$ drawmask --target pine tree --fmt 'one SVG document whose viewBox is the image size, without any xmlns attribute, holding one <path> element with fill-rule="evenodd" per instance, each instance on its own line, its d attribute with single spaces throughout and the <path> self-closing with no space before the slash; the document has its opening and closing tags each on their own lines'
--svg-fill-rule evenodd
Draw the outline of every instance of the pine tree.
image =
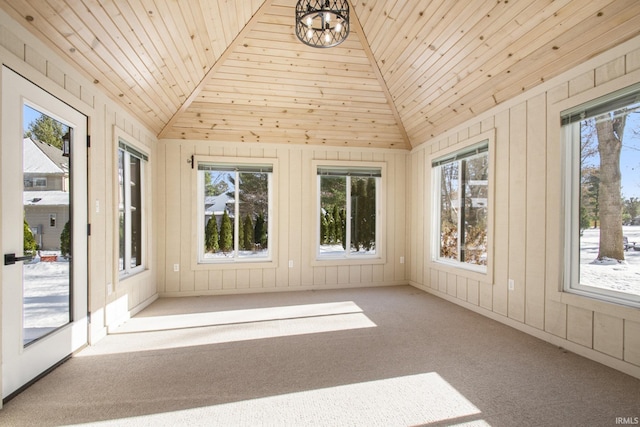
<svg viewBox="0 0 640 427">
<path fill-rule="evenodd" d="M 71 252 L 71 246 L 70 223 L 68 220 L 64 226 L 60 236 L 60 240 L 61 254 L 64 256 L 68 256 Z"/>
<path fill-rule="evenodd" d="M 25 254 L 34 254 L 37 249 L 37 244 L 25 217 L 24 221 L 23 232 L 23 249 Z"/>
<path fill-rule="evenodd" d="M 376 182 L 374 178 L 367 178 L 366 193 L 367 228 L 366 249 L 369 250 L 375 247 L 376 233 Z"/>
<path fill-rule="evenodd" d="M 25 133 L 25 137 L 31 138 L 48 144 L 58 148 L 62 149 L 62 138 L 64 134 L 63 124 L 48 116 L 43 114 L 28 125 L 28 129 Z"/>
<path fill-rule="evenodd" d="M 222 219 L 220 228 L 219 245 L 219 249 L 224 252 L 230 252 L 233 248 L 233 226 L 230 218 L 227 212 L 225 210 Z"/>
<path fill-rule="evenodd" d="M 207 223 L 205 230 L 205 248 L 207 252 L 215 253 L 219 251 L 219 237 L 217 223 L 215 216 L 212 216 Z"/>
<path fill-rule="evenodd" d="M 266 248 L 268 244 L 267 237 L 267 229 L 265 220 L 264 216 L 261 212 L 257 217 L 254 229 L 254 239 L 255 243 L 260 245 L 262 248 Z"/>
<path fill-rule="evenodd" d="M 332 212 L 332 221 L 330 227 L 331 243 L 341 243 L 344 235 L 342 231 L 340 210 L 337 205 L 334 205 Z"/>
<path fill-rule="evenodd" d="M 328 227 L 327 214 L 323 214 L 321 211 L 320 216 L 320 244 L 327 244 L 328 242 Z"/>
<path fill-rule="evenodd" d="M 244 247 L 245 250 L 253 250 L 254 244 L 254 227 L 253 222 L 250 215 L 247 214 L 244 221 L 242 233 L 243 237 Z"/>
</svg>

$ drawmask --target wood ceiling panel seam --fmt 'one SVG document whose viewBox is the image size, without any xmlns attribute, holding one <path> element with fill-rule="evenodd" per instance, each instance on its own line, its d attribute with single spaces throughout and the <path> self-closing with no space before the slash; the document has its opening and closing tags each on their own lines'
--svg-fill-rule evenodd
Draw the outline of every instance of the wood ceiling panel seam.
<svg viewBox="0 0 640 427">
<path fill-rule="evenodd" d="M 561 73 L 567 69 L 593 57 L 592 50 L 575 48 L 564 54 L 558 53 L 557 59 L 551 63 L 547 63 L 542 70 L 547 69 L 551 70 L 547 76 L 539 77 L 541 69 L 536 69 L 529 75 L 523 78 L 508 78 L 501 82 L 500 86 L 495 88 L 493 97 L 494 103 L 503 101 L 519 94 L 535 86 L 542 80 L 548 80 Z M 640 34 L 640 30 L 634 20 L 628 19 L 625 22 L 610 26 L 595 27 L 589 24 L 585 24 L 585 29 L 590 29 L 590 39 L 581 38 L 583 46 L 597 43 L 601 46 L 599 50 L 605 50 L 616 44 L 620 43 Z M 436 118 L 438 126 L 430 126 L 422 125 L 416 128 L 416 132 L 427 133 L 452 127 L 445 124 L 458 123 L 455 112 L 442 110 Z M 560 66 L 554 63 L 562 60 L 563 64 L 568 57 L 573 57 L 569 65 Z M 612 28 L 596 34 L 593 28 Z M 521 64 L 523 69 L 531 68 L 529 64 Z M 540 62 L 534 58 L 530 58 L 530 63 Z M 569 41 L 576 42 L 576 38 L 568 37 Z M 478 93 L 470 93 L 469 97 L 478 96 Z M 471 110 L 475 115 L 479 112 Z M 611 37 L 604 37 L 609 33 Z M 584 30 L 581 34 L 587 34 Z"/>
<path fill-rule="evenodd" d="M 158 135 L 158 139 L 164 137 L 165 133 L 169 131 L 173 123 L 179 116 L 181 114 L 188 109 L 189 105 L 197 98 L 200 92 L 225 60 L 227 55 L 235 49 L 242 41 L 246 35 L 269 7 L 273 0 L 265 0 L 257 11 L 229 45 L 223 54 L 207 72 L 181 106 L 168 121 Z"/>
<path fill-rule="evenodd" d="M 270 106 L 283 109 L 300 108 L 306 108 L 310 111 L 325 108 L 331 108 L 333 112 L 340 111 L 346 113 L 358 113 L 363 114 L 369 112 L 376 112 L 385 113 L 389 112 L 388 104 L 373 104 L 361 103 L 354 101 L 342 101 L 338 100 L 334 101 L 326 99 L 314 99 L 313 101 L 303 100 L 288 100 L 277 100 L 279 99 L 268 100 L 244 99 L 238 96 L 233 98 L 218 98 L 215 102 L 211 101 L 211 103 L 220 104 L 226 103 L 238 105 L 242 105 L 252 108 L 265 108 Z M 384 105 L 384 108 L 379 107 L 378 105 Z"/>
<path fill-rule="evenodd" d="M 245 106 L 234 104 L 204 103 L 194 103 L 193 107 L 185 117 L 194 117 L 216 114 L 223 122 L 228 114 L 231 117 L 239 117 L 243 116 L 252 117 L 262 117 L 275 118 L 279 115 L 286 117 L 305 117 L 311 114 L 320 117 L 330 117 L 339 115 L 339 111 L 321 110 L 314 109 L 311 113 L 309 107 L 297 106 L 293 108 L 285 108 L 274 106 L 269 106 L 256 110 L 247 110 Z M 353 116 L 341 117 L 341 120 L 350 120 L 363 122 L 371 120 L 380 121 L 395 119 L 388 110 L 383 110 L 373 109 L 365 112 L 359 116 Z"/>
<path fill-rule="evenodd" d="M 403 144 L 404 148 L 411 149 L 411 142 L 405 129 L 403 123 L 386 82 L 379 68 L 374 55 L 369 46 L 369 43 L 364 32 L 357 15 L 354 15 L 353 24 L 352 24 L 357 33 L 361 35 L 359 38 L 363 45 L 366 54 L 370 61 L 372 69 L 375 73 L 381 89 L 385 95 L 387 100 L 387 104 L 396 121 L 398 128 L 403 140 Z M 352 1 L 348 0 L 351 7 L 353 9 Z"/>
<path fill-rule="evenodd" d="M 56 10 L 47 3 L 39 2 L 39 8 L 48 8 L 50 17 L 46 17 L 39 13 L 34 16 L 40 16 L 39 20 L 34 20 L 35 25 L 45 28 L 49 28 L 48 34 L 55 37 L 57 33 L 63 42 L 61 44 L 66 45 L 68 48 L 63 54 L 70 57 L 72 62 L 76 61 L 72 58 L 75 56 L 85 57 L 88 63 L 95 67 L 93 76 L 88 70 L 80 68 L 81 73 L 87 75 L 92 80 L 103 78 L 106 80 L 106 74 L 102 72 L 99 63 L 103 60 L 95 54 L 95 51 L 84 40 Z M 156 124 L 163 119 L 159 117 L 150 105 L 145 103 L 150 100 L 145 98 L 143 93 L 137 98 L 131 98 L 132 105 L 147 106 L 147 111 L 151 108 L 154 118 L 147 115 L 144 121 L 148 124 L 152 123 Z M 116 87 L 118 92 L 125 93 L 133 87 L 135 87 L 135 80 L 126 81 L 121 79 L 120 81 L 125 87 L 119 86 L 116 82 L 112 82 Z M 70 36 L 75 35 L 79 45 L 74 45 L 70 40 L 59 33 L 60 28 L 66 28 L 67 32 Z M 54 45 L 58 45 L 49 37 L 43 33 L 44 38 L 50 40 Z M 107 63 L 103 61 L 102 66 L 105 69 L 110 69 Z M 98 64 L 94 64 L 89 57 L 93 57 Z"/>
<path fill-rule="evenodd" d="M 243 80 L 243 74 L 245 80 L 249 79 L 262 82 L 266 84 L 307 84 L 334 84 L 330 77 L 339 77 L 343 81 L 335 85 L 347 85 L 346 87 L 374 87 L 379 86 L 375 80 L 370 77 L 359 74 L 352 77 L 343 75 L 339 76 L 326 73 L 324 74 L 318 74 L 306 75 L 296 74 L 295 79 L 293 76 L 283 75 L 279 76 L 268 70 L 257 70 L 252 70 L 253 74 L 249 75 L 238 73 L 227 73 L 226 70 L 209 83 L 207 83 L 207 87 L 211 84 L 223 84 L 227 80 L 232 81 Z M 337 87 L 343 87 L 345 86 L 334 86 Z"/>
<path fill-rule="evenodd" d="M 184 22 L 180 22 L 181 14 L 171 9 L 175 3 L 160 0 L 154 0 L 155 7 L 157 11 L 155 25 L 160 26 L 165 31 L 159 31 L 160 35 L 165 41 L 165 45 L 169 44 L 173 45 L 173 60 L 177 63 L 183 63 L 189 80 L 187 82 L 190 87 L 194 87 L 201 79 L 205 72 L 197 62 L 197 54 L 195 54 L 192 44 L 184 41 L 183 36 L 188 34 Z M 162 23 L 158 22 L 158 18 Z"/>
<path fill-rule="evenodd" d="M 460 12 L 454 9 L 447 11 L 448 20 L 444 20 L 437 24 L 432 31 L 430 40 L 410 54 L 406 61 L 393 63 L 396 68 L 388 70 L 387 77 L 390 90 L 399 98 L 398 92 L 404 89 L 401 83 L 408 80 L 412 81 L 419 76 L 434 73 L 434 66 L 441 70 L 445 69 L 447 62 L 444 58 L 454 56 L 453 52 L 465 50 L 462 48 L 456 49 L 458 43 L 462 42 L 464 47 L 470 38 L 466 35 L 480 22 L 487 22 L 483 19 L 497 4 L 492 0 L 484 0 L 479 9 L 467 7 Z M 457 23 L 451 36 L 446 32 L 453 16 Z"/>
<path fill-rule="evenodd" d="M 381 44 L 390 44 L 393 40 L 397 40 L 397 36 L 398 32 L 393 30 L 407 24 L 407 19 L 420 3 L 415 1 L 411 2 L 407 1 L 397 1 L 388 7 L 388 13 L 386 10 L 375 23 L 367 28 L 367 34 L 374 34 L 379 35 L 369 40 L 371 50 L 375 53 L 378 52 Z"/>
<path fill-rule="evenodd" d="M 143 24 L 139 20 L 137 16 L 132 9 L 126 9 L 130 2 L 120 2 L 118 6 L 115 2 L 104 2 L 102 4 L 107 14 L 114 22 L 117 27 L 122 28 L 128 28 L 131 30 L 121 32 L 132 48 L 135 46 L 142 49 L 149 62 L 143 61 L 158 83 L 166 93 L 168 98 L 175 103 L 173 109 L 177 108 L 181 101 L 181 94 L 184 98 L 184 90 L 179 87 L 181 80 L 174 75 L 166 64 L 162 59 L 159 53 L 145 31 L 134 31 L 133 28 L 143 28 Z M 119 25 L 117 21 L 122 21 Z M 128 36 L 129 31 L 132 35 Z M 135 41 L 131 39 L 135 37 Z M 163 86 L 162 82 L 166 82 Z"/>
<path fill-rule="evenodd" d="M 425 75 L 429 76 L 446 74 L 467 56 L 462 53 L 471 53 L 475 46 L 482 44 L 483 31 L 502 16 L 496 9 L 500 9 L 504 12 L 509 9 L 501 4 L 485 0 L 477 10 L 482 11 L 483 19 L 491 12 L 491 18 L 477 20 L 471 8 L 465 8 L 466 13 L 454 32 L 455 36 L 451 37 L 446 33 L 447 25 L 436 25 L 428 41 L 425 39 L 426 49 L 418 49 L 412 46 L 408 49 L 413 53 L 401 60 L 390 61 L 389 69 L 395 67 L 389 77 L 389 89 L 393 92 L 397 99 L 401 99 L 404 91 L 411 92 L 415 87 L 407 88 L 402 85 L 408 81 L 413 82 Z M 421 87 L 430 87 L 423 83 Z M 524 6 L 524 1 L 519 4 Z M 462 29 L 468 25 L 468 29 Z"/>
<path fill-rule="evenodd" d="M 196 47 L 196 51 L 199 55 L 203 73 L 211 67 L 216 61 L 216 57 L 213 52 L 213 49 L 209 35 L 208 25 L 204 19 L 204 15 L 200 6 L 200 2 L 189 1 L 191 2 L 185 2 L 185 6 L 181 8 L 183 14 L 183 18 L 190 32 L 190 37 Z M 189 16 L 185 16 L 184 9 L 189 8 Z"/>
<path fill-rule="evenodd" d="M 384 21 L 388 20 L 389 11 L 393 10 L 398 4 L 398 2 L 394 0 L 385 0 L 387 1 L 377 3 L 373 6 L 373 10 L 376 13 L 372 13 L 368 18 L 367 23 L 368 27 L 366 28 L 371 31 L 371 34 L 379 34 L 375 32 L 380 29 L 379 28 L 383 26 Z M 359 15 L 355 14 L 361 27 L 364 28 L 359 18 Z"/>
<path fill-rule="evenodd" d="M 150 98 L 160 100 L 155 110 L 160 110 L 166 117 L 170 117 L 173 111 L 180 104 L 176 96 L 170 103 L 165 102 L 172 99 L 171 95 L 161 90 L 160 83 L 152 73 L 147 64 L 141 59 L 104 8 L 95 0 L 83 0 L 85 6 L 88 13 L 82 21 L 91 31 L 95 41 L 92 45 L 92 50 L 97 51 L 99 46 L 103 47 L 137 83 L 141 90 L 148 94 Z M 121 41 L 113 38 L 119 36 L 123 37 Z M 106 28 L 112 23 L 114 28 Z M 94 18 L 89 20 L 89 16 Z"/>
<path fill-rule="evenodd" d="M 423 27 L 419 22 L 428 22 L 428 18 L 431 8 L 435 8 L 436 2 L 428 1 L 426 7 L 421 7 L 424 1 L 418 4 L 411 2 L 407 2 L 407 5 L 411 4 L 410 14 L 405 18 L 397 20 L 390 34 L 379 34 L 373 33 L 372 45 L 372 49 L 380 65 L 383 75 L 386 71 L 385 62 L 390 61 L 394 61 L 396 57 L 406 50 L 408 45 L 423 31 Z M 370 32 L 366 29 L 368 35 Z"/>
<path fill-rule="evenodd" d="M 171 88 L 179 99 L 183 100 L 190 89 L 183 76 L 189 75 L 181 62 L 167 61 L 167 55 L 162 56 L 164 52 L 168 52 L 170 48 L 166 45 L 165 40 L 161 37 L 156 28 L 152 23 L 152 19 L 139 1 L 127 1 L 125 2 L 118 2 L 118 9 L 131 28 L 135 28 L 136 35 L 141 41 L 145 50 L 153 60 L 159 70 L 166 70 L 162 74 L 164 75 Z"/>
<path fill-rule="evenodd" d="M 225 61 L 224 68 L 229 70 L 240 69 L 245 69 L 249 66 L 254 67 L 271 69 L 275 71 L 281 70 L 284 68 L 294 71 L 291 72 L 307 73 L 319 69 L 324 69 L 345 72 L 355 72 L 373 74 L 370 65 L 366 64 L 360 64 L 346 63 L 338 61 L 330 61 L 312 60 L 304 61 L 305 64 L 295 63 L 291 60 L 272 56 L 267 58 L 268 62 L 264 61 L 264 58 L 257 55 L 246 55 L 234 57 L 232 56 Z"/>
<path fill-rule="evenodd" d="M 227 46 L 228 46 L 223 29 L 221 25 L 217 25 L 222 19 L 219 14 L 219 10 L 216 2 L 210 2 L 206 1 L 203 3 L 201 2 L 202 9 L 205 22 L 209 22 L 208 31 L 210 31 L 209 36 L 212 41 L 212 45 L 214 46 L 214 51 L 217 62 L 226 50 Z"/>
<path fill-rule="evenodd" d="M 246 115 L 240 116 L 234 116 L 226 113 L 223 120 L 220 116 L 211 117 L 207 116 L 183 117 L 175 124 L 175 128 L 190 126 L 201 128 L 227 127 L 232 128 L 241 128 L 245 126 L 263 126 L 266 128 L 275 128 L 281 126 L 294 127 L 300 125 L 300 119 L 295 117 L 289 118 L 282 118 L 283 113 L 279 113 L 280 117 L 253 116 L 248 118 Z M 353 129 L 361 128 L 367 130 L 374 128 L 392 133 L 399 134 L 394 120 L 361 120 L 357 121 L 344 119 L 341 115 L 331 117 L 331 125 L 338 128 L 347 127 Z M 327 117 L 315 117 L 312 119 L 305 119 L 305 123 L 310 123 L 315 126 L 321 126 L 326 124 Z"/>
<path fill-rule="evenodd" d="M 297 86 L 292 88 L 274 85 L 267 87 L 259 83 L 248 82 L 243 87 L 239 88 L 233 87 L 209 92 L 209 91 L 202 90 L 200 99 L 205 99 L 214 94 L 224 93 L 229 94 L 236 94 L 286 97 L 290 96 L 311 97 L 330 97 L 351 99 L 356 98 L 366 100 L 366 102 L 382 103 L 387 102 L 383 94 L 364 90 L 352 90 L 348 89 L 344 90 L 336 89 L 331 87 L 327 88 L 304 86 Z"/>
<path fill-rule="evenodd" d="M 517 52 L 510 57 L 502 49 L 497 49 L 493 58 L 486 53 L 484 64 L 492 64 L 490 68 L 478 66 L 478 70 L 465 75 L 464 81 L 457 81 L 454 88 L 458 94 L 469 92 L 468 88 L 481 87 L 487 84 L 488 75 L 493 76 L 506 71 L 511 71 L 520 62 L 533 52 L 549 43 L 553 42 L 555 36 L 551 29 L 564 26 L 568 28 L 572 28 L 583 19 L 595 13 L 601 8 L 590 4 L 583 4 L 577 12 L 572 4 L 568 4 L 552 13 L 549 18 L 530 29 L 527 33 L 529 37 L 525 38 L 524 36 L 507 46 L 510 51 Z M 447 98 L 439 97 L 438 101 L 430 100 L 429 109 L 445 108 L 450 103 L 451 95 Z M 417 114 L 432 116 L 427 109 L 420 111 L 418 110 L 425 105 L 425 101 L 420 105 L 416 105 L 404 112 L 408 115 Z M 552 22 L 556 18 L 560 18 L 561 22 Z"/>
<path fill-rule="evenodd" d="M 480 61 L 480 53 L 465 58 L 458 54 L 460 70 L 449 70 L 448 74 L 438 73 L 428 77 L 427 81 L 421 83 L 421 85 L 442 87 L 454 90 L 458 93 L 463 93 L 466 86 L 462 86 L 474 80 L 478 86 L 486 84 L 486 76 L 496 74 L 495 69 L 500 66 L 506 69 L 517 62 L 523 51 L 530 49 L 531 42 L 527 42 L 520 46 L 510 42 L 510 36 L 500 33 L 496 33 L 478 47 L 485 53 Z M 427 116 L 428 110 L 416 111 L 427 105 L 431 108 L 436 98 L 432 95 L 422 99 L 421 101 L 406 109 L 403 113 L 409 115 L 418 113 Z M 533 24 L 525 26 L 516 24 L 516 29 L 503 31 L 503 33 L 510 34 L 518 33 L 525 34 L 536 28 Z M 550 25 L 547 18 L 536 25 L 541 28 Z M 551 9 L 548 16 L 553 16 L 559 11 Z M 561 2 L 553 2 L 554 5 L 562 6 Z M 412 87 L 405 92 L 410 96 Z M 495 52 L 492 56 L 485 52 Z M 466 80 L 461 84 L 460 79 Z M 546 29 L 541 33 L 548 33 Z M 473 74 L 478 78 L 472 78 Z M 535 15 L 539 17 L 540 13 Z M 510 52 L 519 52 L 514 54 Z M 411 104 L 405 101 L 407 105 Z M 547 24 L 543 24 L 546 20 Z"/>
</svg>

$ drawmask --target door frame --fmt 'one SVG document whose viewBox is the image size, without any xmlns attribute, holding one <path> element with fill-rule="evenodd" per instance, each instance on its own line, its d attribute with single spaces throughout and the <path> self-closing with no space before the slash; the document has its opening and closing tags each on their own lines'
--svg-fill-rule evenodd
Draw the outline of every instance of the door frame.
<svg viewBox="0 0 640 427">
<path fill-rule="evenodd" d="M 10 332 L 10 327 L 5 320 L 5 313 L 11 312 L 5 308 L 17 298 L 16 291 L 4 286 L 8 275 L 5 266 L 0 274 L 0 291 L 2 295 L 2 309 L 0 318 L 2 353 L 2 399 L 10 398 L 79 349 L 87 344 L 89 339 L 88 306 L 88 191 L 87 146 L 85 142 L 88 131 L 88 117 L 84 114 L 9 68 L 4 64 L 0 72 L 2 88 L 2 141 L 13 140 L 22 141 L 23 104 L 34 105 L 41 111 L 74 128 L 74 145 L 71 176 L 73 180 L 70 207 L 73 207 L 72 221 L 74 233 L 74 258 L 70 274 L 71 282 L 71 322 L 40 340 L 32 343 L 27 348 L 22 345 L 22 323 L 18 332 Z M 10 247 L 4 240 L 0 242 L 2 253 L 22 253 L 21 227 L 13 237 L 13 244 L 20 247 Z M 8 221 L 6 209 L 0 200 L 0 225 Z M 3 161 L 4 142 L 0 146 L 0 160 Z M 24 365 L 29 367 L 7 368 L 17 363 L 20 366 Z M 6 183 L 0 178 L 0 188 L 5 188 Z M 12 344 L 14 348 L 5 354 L 5 348 L 10 349 Z M 59 114 L 54 110 L 63 110 L 63 114 Z M 10 126 L 17 122 L 20 126 Z M 16 362 L 16 358 L 25 362 Z"/>
</svg>

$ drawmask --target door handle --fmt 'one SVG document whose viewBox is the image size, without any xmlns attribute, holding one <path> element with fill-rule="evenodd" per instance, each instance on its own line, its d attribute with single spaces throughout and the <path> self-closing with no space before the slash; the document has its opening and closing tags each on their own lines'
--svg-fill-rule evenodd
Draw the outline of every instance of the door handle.
<svg viewBox="0 0 640 427">
<path fill-rule="evenodd" d="M 13 265 L 18 261 L 29 261 L 33 259 L 35 257 L 26 255 L 20 257 L 16 257 L 15 253 L 11 253 L 9 254 L 4 254 L 4 264 L 5 266 L 9 265 Z"/>
</svg>

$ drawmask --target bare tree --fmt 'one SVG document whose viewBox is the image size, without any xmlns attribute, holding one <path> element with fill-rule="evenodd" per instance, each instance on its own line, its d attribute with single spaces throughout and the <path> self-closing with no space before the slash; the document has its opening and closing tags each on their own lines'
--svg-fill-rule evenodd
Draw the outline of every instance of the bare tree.
<svg viewBox="0 0 640 427">
<path fill-rule="evenodd" d="M 598 150 L 600 157 L 600 182 L 599 191 L 600 235 L 598 259 L 609 258 L 620 260 L 624 260 L 622 221 L 621 175 L 620 166 L 620 156 L 622 148 L 622 141 L 627 115 L 627 111 L 623 109 L 604 114 L 596 117 L 596 130 L 598 138 Z"/>
</svg>

